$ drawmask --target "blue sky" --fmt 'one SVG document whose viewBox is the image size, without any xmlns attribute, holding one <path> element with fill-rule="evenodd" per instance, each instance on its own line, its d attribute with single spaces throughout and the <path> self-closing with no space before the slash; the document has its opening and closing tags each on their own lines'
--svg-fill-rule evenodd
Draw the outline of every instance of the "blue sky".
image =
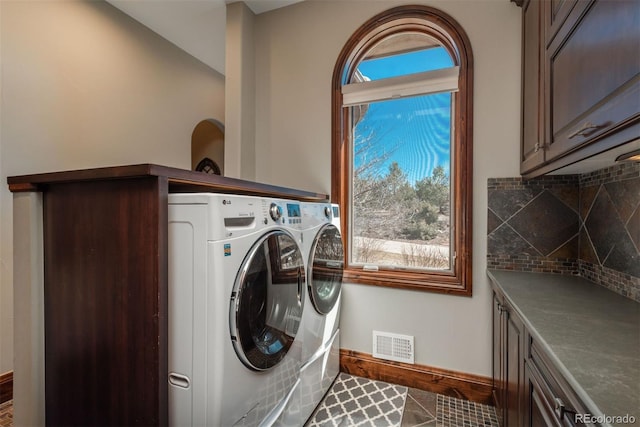
<svg viewBox="0 0 640 427">
<path fill-rule="evenodd" d="M 356 145 L 360 138 L 372 138 L 370 157 L 384 152 L 390 157 L 380 166 L 379 175 L 385 175 L 390 164 L 395 161 L 407 175 L 408 180 L 412 184 L 426 176 L 430 176 L 434 166 L 442 165 L 449 175 L 450 160 L 449 151 L 451 95 L 447 93 L 442 93 L 371 103 L 366 114 L 356 127 Z M 373 80 L 449 67 L 453 65 L 450 56 L 442 47 L 412 53 L 365 61 L 360 64 L 359 69 L 366 77 Z M 367 160 L 363 157 L 355 159 L 356 167 Z"/>
</svg>

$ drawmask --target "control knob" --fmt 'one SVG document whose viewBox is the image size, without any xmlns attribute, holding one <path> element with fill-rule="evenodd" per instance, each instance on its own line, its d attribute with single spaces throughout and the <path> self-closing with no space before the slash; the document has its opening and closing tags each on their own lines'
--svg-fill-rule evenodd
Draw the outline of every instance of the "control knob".
<svg viewBox="0 0 640 427">
<path fill-rule="evenodd" d="M 330 206 L 325 206 L 324 211 L 325 216 L 329 219 L 331 219 L 332 211 L 332 210 Z"/>
<path fill-rule="evenodd" d="M 276 222 L 277 222 L 281 219 L 283 212 L 282 207 L 278 205 L 275 203 L 271 203 L 269 210 L 269 213 L 272 219 Z"/>
</svg>

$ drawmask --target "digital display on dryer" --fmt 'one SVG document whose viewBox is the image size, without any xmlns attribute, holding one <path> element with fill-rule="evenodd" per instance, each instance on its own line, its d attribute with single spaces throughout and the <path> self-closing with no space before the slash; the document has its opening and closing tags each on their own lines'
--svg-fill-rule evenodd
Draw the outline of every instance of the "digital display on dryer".
<svg viewBox="0 0 640 427">
<path fill-rule="evenodd" d="M 301 211 L 300 206 L 299 204 L 287 203 L 287 207 L 288 217 L 301 217 Z"/>
</svg>

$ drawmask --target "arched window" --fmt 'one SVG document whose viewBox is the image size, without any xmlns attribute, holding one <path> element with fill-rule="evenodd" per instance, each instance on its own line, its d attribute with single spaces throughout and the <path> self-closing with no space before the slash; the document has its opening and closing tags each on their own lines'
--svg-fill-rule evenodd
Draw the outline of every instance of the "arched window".
<svg viewBox="0 0 640 427">
<path fill-rule="evenodd" d="M 346 43 L 336 63 L 332 84 L 332 200 L 342 206 L 342 226 L 346 241 L 345 280 L 349 282 L 471 295 L 473 58 L 468 38 L 458 23 L 443 12 L 427 6 L 403 6 L 388 10 L 370 19 L 356 31 Z"/>
</svg>

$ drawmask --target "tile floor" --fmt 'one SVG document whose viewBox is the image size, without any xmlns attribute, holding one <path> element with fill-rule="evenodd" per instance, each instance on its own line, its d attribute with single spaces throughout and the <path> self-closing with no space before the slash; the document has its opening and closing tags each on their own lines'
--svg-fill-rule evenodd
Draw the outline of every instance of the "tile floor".
<svg viewBox="0 0 640 427">
<path fill-rule="evenodd" d="M 370 380 L 341 373 L 305 427 L 430 427 L 498 427 L 498 420 L 493 407 L 438 394 L 377 381 Z"/>
<path fill-rule="evenodd" d="M 341 373 L 325 398 L 307 424 L 307 427 L 429 427 L 498 427 L 496 412 L 493 407 L 450 397 L 378 381 L 374 381 Z M 0 427 L 13 427 L 13 413 L 12 400 L 0 405 Z"/>
</svg>

